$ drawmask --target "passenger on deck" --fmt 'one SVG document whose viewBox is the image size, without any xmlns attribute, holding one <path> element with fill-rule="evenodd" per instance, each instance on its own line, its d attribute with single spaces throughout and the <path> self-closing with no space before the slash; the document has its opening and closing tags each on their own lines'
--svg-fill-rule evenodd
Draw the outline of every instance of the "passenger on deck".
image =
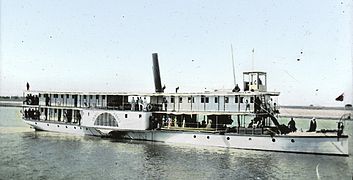
<svg viewBox="0 0 353 180">
<path fill-rule="evenodd" d="M 275 113 L 279 113 L 279 110 L 277 109 L 277 105 L 274 101 L 273 108 L 273 112 Z"/>
<path fill-rule="evenodd" d="M 261 109 L 261 105 L 262 103 L 259 97 L 256 97 L 255 100 L 255 112 L 259 112 Z"/>
<path fill-rule="evenodd" d="M 167 128 L 168 126 L 168 130 L 171 126 L 172 122 L 172 118 L 170 117 L 168 117 L 167 124 L 168 122 Z"/>
<path fill-rule="evenodd" d="M 162 110 L 166 111 L 167 109 L 167 104 L 168 102 L 166 98 L 164 96 L 162 104 Z"/>
<path fill-rule="evenodd" d="M 252 119 L 247 128 L 253 128 L 254 123 L 254 119 L 253 121 Z"/>
<path fill-rule="evenodd" d="M 297 131 L 296 124 L 294 120 L 293 119 L 292 117 L 288 124 L 288 128 L 289 128 L 291 132 L 293 132 Z"/>
<path fill-rule="evenodd" d="M 135 111 L 135 103 L 136 105 L 134 97 L 132 97 L 131 104 L 131 111 Z"/>
<path fill-rule="evenodd" d="M 88 106 L 87 101 L 88 100 L 84 99 L 84 106 L 87 107 Z"/>
<path fill-rule="evenodd" d="M 250 105 L 247 99 L 245 102 L 246 103 L 246 107 L 245 111 L 249 110 L 250 112 Z"/>
<path fill-rule="evenodd" d="M 141 96 L 139 99 L 138 97 L 138 111 L 142 111 L 143 109 L 143 101 Z"/>
<path fill-rule="evenodd" d="M 28 112 L 26 108 L 24 111 L 24 114 L 25 118 L 28 118 Z"/>
<path fill-rule="evenodd" d="M 313 119 L 311 120 L 309 130 L 306 132 L 315 132 L 317 127 L 316 120 L 315 118 L 311 118 Z"/>
<path fill-rule="evenodd" d="M 138 96 L 135 104 L 135 111 L 139 111 L 140 99 Z"/>
<path fill-rule="evenodd" d="M 208 120 L 208 125 L 207 123 L 206 128 L 211 128 L 212 122 L 212 120 Z"/>
<path fill-rule="evenodd" d="M 179 127 L 177 120 L 176 116 L 175 118 L 174 116 L 174 122 L 173 120 L 174 126 L 175 127 Z"/>
<path fill-rule="evenodd" d="M 233 92 L 239 92 L 240 90 L 239 86 L 237 85 L 239 84 L 236 84 L 232 91 Z"/>
<path fill-rule="evenodd" d="M 147 111 L 147 101 L 146 97 L 144 97 L 143 102 L 142 106 L 143 104 L 143 111 Z"/>
<path fill-rule="evenodd" d="M 207 126 L 206 121 L 204 119 L 201 123 L 201 127 L 204 128 Z"/>
</svg>

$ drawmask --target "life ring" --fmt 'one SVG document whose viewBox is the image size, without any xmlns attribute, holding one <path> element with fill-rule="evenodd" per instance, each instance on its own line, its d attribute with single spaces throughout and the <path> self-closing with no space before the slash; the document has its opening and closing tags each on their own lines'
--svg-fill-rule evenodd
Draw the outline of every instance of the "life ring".
<svg viewBox="0 0 353 180">
<path fill-rule="evenodd" d="M 148 110 L 146 111 L 151 111 L 153 108 L 154 107 L 150 104 L 148 104 L 146 108 Z"/>
<path fill-rule="evenodd" d="M 27 105 L 31 105 L 32 104 L 32 100 L 30 99 L 27 100 Z"/>
</svg>

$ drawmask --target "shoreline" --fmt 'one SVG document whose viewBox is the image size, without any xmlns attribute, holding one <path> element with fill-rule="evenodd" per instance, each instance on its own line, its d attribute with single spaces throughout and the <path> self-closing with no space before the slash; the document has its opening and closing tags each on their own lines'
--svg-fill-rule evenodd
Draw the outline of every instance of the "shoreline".
<svg viewBox="0 0 353 180">
<path fill-rule="evenodd" d="M 279 109 L 280 113 L 279 116 L 281 117 L 292 118 L 290 117 L 297 118 L 306 118 L 310 119 L 314 117 L 318 119 L 326 119 L 339 120 L 342 116 L 346 114 L 351 114 L 352 116 L 353 111 L 350 109 L 331 107 L 327 107 L 329 108 L 323 107 L 318 108 L 308 107 L 290 107 L 286 106 L 288 107 L 280 107 Z"/>
<path fill-rule="evenodd" d="M 20 101 L 0 101 L 0 107 L 22 107 L 22 103 L 24 102 Z"/>
</svg>

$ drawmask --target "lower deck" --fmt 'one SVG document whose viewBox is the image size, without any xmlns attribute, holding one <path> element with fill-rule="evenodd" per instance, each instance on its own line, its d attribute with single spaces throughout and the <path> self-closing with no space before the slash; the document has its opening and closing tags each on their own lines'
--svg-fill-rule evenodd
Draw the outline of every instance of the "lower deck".
<svg viewBox="0 0 353 180">
<path fill-rule="evenodd" d="M 230 133 L 215 131 L 210 131 L 206 129 L 190 129 L 186 128 L 182 129 L 174 129 L 146 130 L 110 130 L 106 128 L 102 129 L 91 127 L 82 126 L 77 124 L 67 124 L 46 122 L 29 120 L 25 120 L 26 123 L 30 125 L 35 129 L 40 130 L 67 133 L 80 135 L 107 136 L 112 138 L 151 141 L 154 141 L 177 144 L 188 144 L 200 146 L 215 146 L 219 147 L 243 149 L 271 151 L 318 154 L 339 155 L 348 156 L 348 136 L 344 135 L 339 137 L 333 133 L 300 132 L 274 136 L 263 134 L 250 134 Z"/>
</svg>

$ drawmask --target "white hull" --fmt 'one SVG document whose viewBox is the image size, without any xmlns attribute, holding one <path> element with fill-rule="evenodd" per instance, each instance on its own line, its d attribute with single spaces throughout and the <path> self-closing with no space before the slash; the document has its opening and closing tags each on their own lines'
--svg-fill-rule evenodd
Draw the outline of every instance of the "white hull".
<svg viewBox="0 0 353 180">
<path fill-rule="evenodd" d="M 114 131 L 119 135 L 118 138 L 164 142 L 168 143 L 187 144 L 206 146 L 213 146 L 231 148 L 256 150 L 273 151 L 286 152 L 303 153 L 318 154 L 341 155 L 348 156 L 348 137 L 345 136 L 338 139 L 334 136 L 296 136 L 286 135 L 271 137 L 267 135 L 236 134 L 230 133 L 223 135 L 210 133 L 177 131 L 159 130 L 142 130 L 138 131 L 134 130 L 125 130 L 121 131 Z M 106 129 L 99 129 L 92 127 L 88 127 L 68 124 L 37 121 L 31 121 L 25 120 L 26 123 L 39 130 L 68 133 L 72 134 L 83 135 L 103 136 L 112 130 Z"/>
<path fill-rule="evenodd" d="M 36 130 L 49 131 L 56 132 L 74 134 L 79 135 L 83 135 L 102 136 L 103 134 L 95 128 L 82 126 L 71 124 L 57 123 L 41 121 L 24 120 L 24 122 L 31 126 Z"/>
<path fill-rule="evenodd" d="M 178 143 L 208 146 L 212 146 L 232 148 L 243 149 L 259 150 L 272 151 L 289 152 L 302 153 L 319 154 L 342 155 L 348 156 L 348 137 L 344 137 L 337 139 L 337 137 L 331 136 L 293 136 L 287 135 L 271 137 L 268 135 L 257 135 L 245 134 L 241 135 L 232 133 L 223 135 L 209 133 L 193 132 L 185 132 L 177 131 L 179 132 L 167 131 L 126 131 L 123 137 L 125 138 L 143 140 L 167 142 L 168 143 Z"/>
</svg>

